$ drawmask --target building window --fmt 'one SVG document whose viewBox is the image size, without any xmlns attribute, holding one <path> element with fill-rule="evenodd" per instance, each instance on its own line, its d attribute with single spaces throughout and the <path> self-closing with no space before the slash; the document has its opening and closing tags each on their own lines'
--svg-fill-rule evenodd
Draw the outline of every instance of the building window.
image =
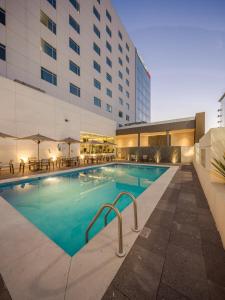
<svg viewBox="0 0 225 300">
<path fill-rule="evenodd" d="M 69 47 L 73 50 L 79 55 L 80 55 L 80 48 L 78 44 L 73 40 L 70 38 L 69 39 Z"/>
<path fill-rule="evenodd" d="M 112 106 L 111 105 L 107 103 L 106 106 L 106 111 L 110 113 L 112 113 Z"/>
<path fill-rule="evenodd" d="M 129 58 L 126 54 L 126 59 L 129 64 Z"/>
<path fill-rule="evenodd" d="M 118 48 L 121 53 L 123 53 L 123 49 L 121 45 L 119 44 L 118 43 Z"/>
<path fill-rule="evenodd" d="M 100 14 L 96 8 L 97 7 L 93 6 L 93 12 L 97 19 L 100 21 Z"/>
<path fill-rule="evenodd" d="M 93 66 L 96 71 L 100 73 L 101 73 L 101 67 L 94 59 L 93 64 Z"/>
<path fill-rule="evenodd" d="M 57 84 L 57 75 L 46 69 L 42 67 L 41 68 L 41 79 L 42 79 L 56 86 Z"/>
<path fill-rule="evenodd" d="M 6 46 L 0 43 L 0 59 L 5 61 L 6 59 Z"/>
<path fill-rule="evenodd" d="M 121 32 L 119 30 L 118 32 L 118 36 L 119 36 L 122 41 L 123 39 L 123 37 Z"/>
<path fill-rule="evenodd" d="M 56 0 L 47 0 L 52 6 L 56 9 Z"/>
<path fill-rule="evenodd" d="M 95 34 L 96 34 L 99 39 L 101 35 L 99 30 L 96 25 L 93 25 L 93 30 Z"/>
<path fill-rule="evenodd" d="M 106 88 L 106 92 L 107 96 L 111 97 L 112 99 L 112 91 L 110 89 Z"/>
<path fill-rule="evenodd" d="M 80 5 L 78 1 L 74 0 L 70 0 L 70 2 L 77 11 L 80 12 Z"/>
<path fill-rule="evenodd" d="M 121 80 L 123 79 L 123 75 L 121 71 L 118 71 L 118 74 Z"/>
<path fill-rule="evenodd" d="M 41 42 L 42 51 L 51 57 L 56 60 L 57 58 L 57 56 L 56 49 L 48 43 L 42 39 Z"/>
<path fill-rule="evenodd" d="M 101 100 L 99 98 L 95 97 L 94 98 L 94 105 L 98 107 L 101 107 Z"/>
<path fill-rule="evenodd" d="M 126 67 L 126 71 L 129 76 L 129 69 L 130 68 Z"/>
<path fill-rule="evenodd" d="M 126 93 L 127 98 L 129 98 L 129 92 L 127 90 Z"/>
<path fill-rule="evenodd" d="M 123 62 L 121 58 L 119 56 L 118 61 L 121 66 L 123 66 Z"/>
<path fill-rule="evenodd" d="M 100 46 L 99 48 L 98 45 L 95 43 L 93 43 L 93 48 L 96 53 L 100 56 L 101 54 Z"/>
<path fill-rule="evenodd" d="M 118 115 L 120 118 L 123 118 L 123 113 L 124 112 L 120 111 L 119 110 Z"/>
<path fill-rule="evenodd" d="M 110 67 L 112 67 L 112 62 L 107 56 L 106 58 L 106 64 Z"/>
<path fill-rule="evenodd" d="M 126 121 L 129 121 L 130 120 L 129 115 L 126 115 Z"/>
<path fill-rule="evenodd" d="M 106 41 L 106 47 L 111 53 L 112 51 L 112 47 L 108 41 Z"/>
<path fill-rule="evenodd" d="M 43 11 L 41 11 L 40 16 L 40 20 L 43 25 L 44 25 L 51 31 L 55 34 L 56 34 L 56 23 L 49 18 Z"/>
<path fill-rule="evenodd" d="M 71 83 L 70 84 L 70 93 L 77 96 L 78 97 L 80 97 L 80 88 L 75 85 Z"/>
<path fill-rule="evenodd" d="M 80 76 L 80 68 L 77 64 L 70 60 L 69 63 L 69 69 L 74 73 L 79 76 Z"/>
<path fill-rule="evenodd" d="M 94 69 L 98 72 L 101 73 L 101 66 L 95 61 L 93 61 L 93 65 Z"/>
<path fill-rule="evenodd" d="M 106 25 L 106 31 L 109 36 L 112 37 L 112 33 L 109 27 Z"/>
<path fill-rule="evenodd" d="M 94 85 L 97 89 L 101 90 L 101 85 L 100 81 L 99 81 L 96 79 L 94 79 Z"/>
<path fill-rule="evenodd" d="M 123 92 L 123 88 L 121 84 L 118 84 L 118 88 L 120 92 Z"/>
<path fill-rule="evenodd" d="M 129 80 L 127 78 L 126 81 L 127 86 L 129 86 Z"/>
<path fill-rule="evenodd" d="M 112 19 L 112 18 L 109 12 L 108 11 L 107 9 L 106 11 L 106 16 L 111 23 Z"/>
<path fill-rule="evenodd" d="M 71 16 L 69 16 L 69 23 L 74 30 L 79 34 L 80 34 L 80 26 L 75 19 Z"/>
<path fill-rule="evenodd" d="M 96 1 L 100 4 L 101 4 L 101 1 L 99 0 Z"/>
<path fill-rule="evenodd" d="M 129 52 L 129 47 L 127 43 L 126 44 L 126 48 Z"/>
<path fill-rule="evenodd" d="M 5 9 L 4 11 L 1 7 L 0 9 L 0 23 L 4 25 L 6 24 L 5 13 Z"/>
<path fill-rule="evenodd" d="M 119 101 L 120 105 L 123 105 L 123 99 L 119 97 Z"/>
<path fill-rule="evenodd" d="M 130 107 L 129 103 L 126 103 L 126 107 L 128 111 L 130 108 Z"/>
<path fill-rule="evenodd" d="M 112 76 L 108 73 L 106 73 L 106 78 L 111 84 L 112 82 Z"/>
</svg>

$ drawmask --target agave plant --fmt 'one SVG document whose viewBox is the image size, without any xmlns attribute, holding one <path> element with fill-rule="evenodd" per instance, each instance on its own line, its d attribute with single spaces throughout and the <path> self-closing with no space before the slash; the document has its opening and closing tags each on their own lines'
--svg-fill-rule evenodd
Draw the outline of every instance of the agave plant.
<svg viewBox="0 0 225 300">
<path fill-rule="evenodd" d="M 224 162 L 215 158 L 213 160 L 212 164 L 215 168 L 216 173 L 220 175 L 225 178 L 225 154 L 224 152 L 223 158 Z"/>
</svg>

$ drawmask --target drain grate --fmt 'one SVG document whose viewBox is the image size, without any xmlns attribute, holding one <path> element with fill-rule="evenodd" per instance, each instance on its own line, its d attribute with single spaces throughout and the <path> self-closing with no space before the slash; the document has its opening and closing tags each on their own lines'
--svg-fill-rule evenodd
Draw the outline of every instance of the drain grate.
<svg viewBox="0 0 225 300">
<path fill-rule="evenodd" d="M 140 235 L 142 237 L 146 239 L 148 239 L 149 236 L 151 232 L 151 229 L 147 227 L 144 227 L 141 232 Z"/>
</svg>

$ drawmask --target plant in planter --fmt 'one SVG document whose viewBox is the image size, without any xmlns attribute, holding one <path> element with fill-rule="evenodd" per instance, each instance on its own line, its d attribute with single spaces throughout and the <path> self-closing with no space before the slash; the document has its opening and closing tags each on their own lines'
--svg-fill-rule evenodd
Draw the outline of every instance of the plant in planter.
<svg viewBox="0 0 225 300">
<path fill-rule="evenodd" d="M 215 172 L 221 176 L 222 176 L 225 181 L 225 154 L 224 152 L 223 159 L 224 160 L 221 160 L 214 158 L 212 162 L 211 162 L 212 164 L 215 168 Z"/>
</svg>

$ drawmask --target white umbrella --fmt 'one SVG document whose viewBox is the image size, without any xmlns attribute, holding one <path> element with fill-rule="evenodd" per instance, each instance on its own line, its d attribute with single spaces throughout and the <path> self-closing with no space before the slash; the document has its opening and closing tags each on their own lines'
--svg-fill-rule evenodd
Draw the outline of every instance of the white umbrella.
<svg viewBox="0 0 225 300">
<path fill-rule="evenodd" d="M 70 157 L 70 148 L 71 144 L 80 143 L 80 141 L 72 138 L 70 137 L 66 138 L 63 139 L 59 141 L 61 142 L 66 143 L 69 145 L 69 152 L 68 157 Z"/>
<path fill-rule="evenodd" d="M 53 139 L 42 135 L 40 134 L 35 134 L 37 135 L 26 136 L 28 137 L 17 138 L 20 140 L 31 140 L 37 143 L 38 147 L 38 161 L 39 159 L 39 146 L 41 142 L 48 141 L 52 141 L 56 142 L 57 141 Z"/>
</svg>

